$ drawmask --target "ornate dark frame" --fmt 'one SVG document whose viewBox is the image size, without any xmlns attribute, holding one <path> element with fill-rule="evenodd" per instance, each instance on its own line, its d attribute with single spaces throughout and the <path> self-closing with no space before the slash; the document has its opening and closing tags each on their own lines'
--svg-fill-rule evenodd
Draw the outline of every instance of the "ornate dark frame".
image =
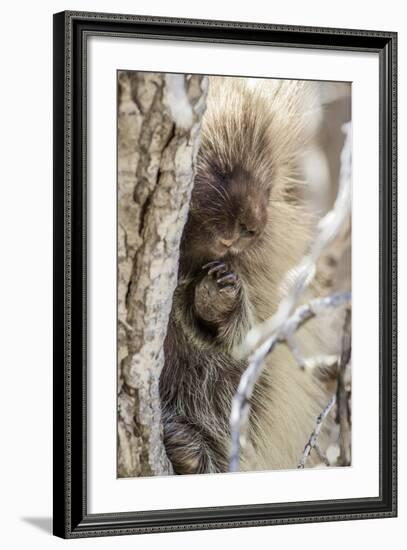
<svg viewBox="0 0 407 550">
<path fill-rule="evenodd" d="M 358 30 L 272 25 L 249 23 L 76 12 L 54 14 L 54 535 L 66 538 L 295 523 L 390 517 L 397 515 L 397 393 L 396 389 L 397 345 L 397 244 L 396 209 L 397 69 L 396 65 L 397 33 Z M 374 52 L 379 54 L 380 72 L 380 218 L 380 350 L 380 496 L 376 498 L 359 498 L 339 500 L 134 512 L 130 513 L 89 514 L 87 510 L 86 429 L 86 284 L 86 76 L 87 36 L 100 34 L 122 37 L 134 36 L 157 39 L 232 43 Z"/>
</svg>

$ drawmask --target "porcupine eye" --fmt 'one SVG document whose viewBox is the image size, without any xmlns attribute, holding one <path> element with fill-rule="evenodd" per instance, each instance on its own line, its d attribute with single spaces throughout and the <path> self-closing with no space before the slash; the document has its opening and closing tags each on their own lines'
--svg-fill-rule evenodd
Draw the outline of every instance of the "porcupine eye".
<svg viewBox="0 0 407 550">
<path fill-rule="evenodd" d="M 240 222 L 240 225 L 239 225 L 242 236 L 248 237 L 250 238 L 255 236 L 256 234 L 256 230 L 252 229 L 249 229 L 245 224 L 245 223 Z"/>
</svg>

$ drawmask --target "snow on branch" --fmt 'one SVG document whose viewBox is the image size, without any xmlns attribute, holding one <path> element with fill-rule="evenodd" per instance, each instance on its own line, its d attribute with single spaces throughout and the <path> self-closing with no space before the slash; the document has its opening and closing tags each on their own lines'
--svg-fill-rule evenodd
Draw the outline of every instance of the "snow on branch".
<svg viewBox="0 0 407 550">
<path fill-rule="evenodd" d="M 325 248 L 336 238 L 347 221 L 351 211 L 351 147 L 352 137 L 351 122 L 342 126 L 345 136 L 345 140 L 341 155 L 341 166 L 338 192 L 333 208 L 319 221 L 317 234 L 309 254 L 305 256 L 298 266 L 287 274 L 288 292 L 281 301 L 275 314 L 269 319 L 250 330 L 236 355 L 248 359 L 248 365 L 241 378 L 232 405 L 230 420 L 231 433 L 230 472 L 239 471 L 240 451 L 245 441 L 246 426 L 248 421 L 250 409 L 249 401 L 257 381 L 264 368 L 264 361 L 278 343 L 285 342 L 302 370 L 316 363 L 321 364 L 321 360 L 303 358 L 295 337 L 298 328 L 327 308 L 334 308 L 344 304 L 350 305 L 351 296 L 350 292 L 339 293 L 323 298 L 317 298 L 306 304 L 298 307 L 298 303 L 315 275 L 317 262 Z M 334 403 L 329 406 L 328 414 Z"/>
</svg>

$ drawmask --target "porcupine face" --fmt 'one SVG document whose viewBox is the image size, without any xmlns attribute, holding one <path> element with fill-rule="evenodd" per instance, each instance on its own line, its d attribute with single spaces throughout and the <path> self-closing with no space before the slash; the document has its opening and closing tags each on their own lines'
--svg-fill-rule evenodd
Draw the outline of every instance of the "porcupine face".
<svg viewBox="0 0 407 550">
<path fill-rule="evenodd" d="M 268 220 L 268 205 L 272 178 L 271 169 L 272 165 L 268 119 L 268 115 L 262 112 L 266 105 L 264 100 L 256 96 L 243 85 L 215 79 L 211 81 L 212 86 L 208 99 L 208 107 L 203 120 L 201 140 L 188 220 L 184 234 L 187 254 L 194 259 L 217 259 L 236 256 L 258 245 Z"/>
<path fill-rule="evenodd" d="M 245 250 L 256 245 L 259 241 L 267 222 L 267 216 L 268 190 L 256 185 L 255 175 L 243 168 L 236 162 L 232 169 L 227 171 L 216 165 L 216 158 L 212 167 L 199 170 L 196 174 L 190 214 L 186 229 L 188 253 L 200 259 L 215 259 L 238 255 Z"/>
</svg>

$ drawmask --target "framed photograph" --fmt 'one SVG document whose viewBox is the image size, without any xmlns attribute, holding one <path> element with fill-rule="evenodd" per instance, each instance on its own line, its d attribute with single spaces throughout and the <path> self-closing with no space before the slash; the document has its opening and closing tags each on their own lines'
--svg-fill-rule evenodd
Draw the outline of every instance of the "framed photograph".
<svg viewBox="0 0 407 550">
<path fill-rule="evenodd" d="M 396 33 L 76 12 L 54 14 L 54 534 L 64 538 L 391 517 L 397 514 L 396 341 L 396 116 Z"/>
</svg>

